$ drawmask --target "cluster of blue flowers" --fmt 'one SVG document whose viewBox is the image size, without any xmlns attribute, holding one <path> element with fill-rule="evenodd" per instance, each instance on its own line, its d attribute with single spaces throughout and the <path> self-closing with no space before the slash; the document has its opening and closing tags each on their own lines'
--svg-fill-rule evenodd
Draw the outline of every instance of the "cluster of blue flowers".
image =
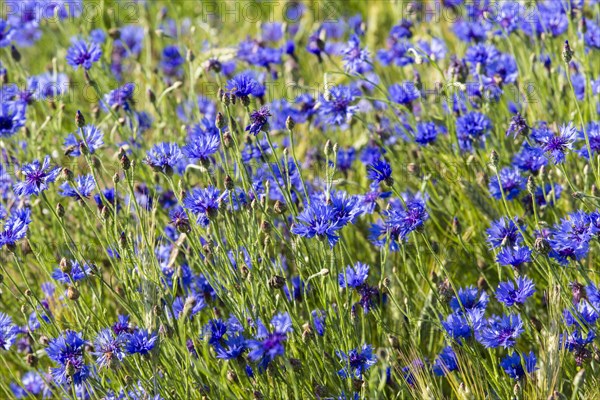
<svg viewBox="0 0 600 400">
<path fill-rule="evenodd" d="M 600 27 L 598 1 L 542 1 L 531 11 L 521 2 L 445 0 L 431 5 L 448 12 L 467 12 L 469 16 L 438 30 L 428 13 L 429 2 L 410 2 L 414 14 L 385 27 L 367 25 L 391 16 L 355 14 L 333 21 L 309 20 L 306 5 L 289 1 L 303 22 L 263 21 L 229 43 L 224 21 L 178 18 L 176 8 L 139 0 L 140 22 L 128 24 L 83 21 L 87 8 L 82 0 L 23 0 L 0 19 L 0 49 L 6 56 L 0 64 L 0 239 L 3 304 L 0 314 L 0 348 L 5 392 L 16 398 L 164 399 L 171 398 L 306 398 L 436 397 L 476 389 L 494 398 L 535 393 L 538 370 L 563 366 L 565 373 L 543 377 L 554 399 L 566 385 L 576 399 L 580 381 L 571 371 L 596 370 L 600 293 L 594 255 L 600 236 L 600 74 Z M 312 79 L 323 80 L 323 87 L 288 96 L 273 92 L 274 84 L 294 80 L 301 89 Z M 96 96 L 88 107 L 68 89 L 81 79 Z M 45 72 L 34 75 L 46 46 L 54 41 L 57 56 Z M 525 101 L 530 92 L 520 86 L 528 78 L 540 83 L 541 103 Z M 487 379 L 475 383 L 465 376 L 475 367 Z M 200 5 L 180 4 L 183 11 L 197 12 Z M 439 173 L 455 168 L 457 180 Z"/>
</svg>

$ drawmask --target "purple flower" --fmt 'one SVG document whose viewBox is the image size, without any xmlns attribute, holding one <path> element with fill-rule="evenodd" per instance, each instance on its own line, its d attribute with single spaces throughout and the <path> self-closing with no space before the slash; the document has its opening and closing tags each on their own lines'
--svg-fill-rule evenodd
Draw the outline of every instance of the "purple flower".
<svg viewBox="0 0 600 400">
<path fill-rule="evenodd" d="M 367 175 L 368 179 L 372 181 L 371 188 L 376 188 L 381 182 L 385 182 L 388 186 L 392 186 L 394 182 L 392 176 L 392 169 L 390 165 L 387 161 L 383 160 L 377 160 L 367 166 Z"/>
<path fill-rule="evenodd" d="M 341 351 L 336 351 L 336 354 L 344 365 L 344 367 L 337 372 L 344 379 L 349 378 L 347 377 L 361 378 L 366 371 L 377 362 L 377 358 L 373 353 L 373 348 L 369 345 L 365 344 L 360 348 L 350 350 L 347 354 Z"/>
<path fill-rule="evenodd" d="M 95 43 L 89 43 L 83 40 L 79 39 L 74 41 L 71 47 L 67 51 L 66 59 L 68 64 L 77 70 L 81 65 L 86 70 L 91 69 L 92 65 L 100 59 L 102 55 L 102 52 L 99 46 Z"/>
<path fill-rule="evenodd" d="M 257 97 L 261 97 L 264 92 L 264 88 L 262 86 L 258 81 L 252 71 L 246 71 L 237 75 L 227 82 L 226 89 L 230 91 L 237 97 L 241 98 L 248 97 L 251 95 Z"/>
<path fill-rule="evenodd" d="M 433 364 L 433 372 L 438 376 L 444 376 L 448 373 L 457 370 L 459 367 L 458 363 L 458 359 L 452 347 L 448 346 L 443 349 L 435 360 Z"/>
<path fill-rule="evenodd" d="M 142 329 L 137 329 L 128 336 L 128 340 L 125 346 L 125 348 L 128 354 L 137 354 L 144 355 L 148 354 L 155 348 L 158 337 L 154 334 L 146 330 Z"/>
<path fill-rule="evenodd" d="M 343 56 L 344 65 L 346 72 L 353 74 L 363 74 L 372 70 L 372 63 L 369 51 L 360 47 L 360 39 L 357 35 L 353 34 L 348 41 L 347 46 L 342 52 Z"/>
<path fill-rule="evenodd" d="M 80 145 L 85 145 L 89 151 L 90 154 L 94 154 L 96 150 L 104 145 L 103 137 L 104 137 L 103 133 L 100 129 L 93 125 L 87 125 L 82 128 L 83 132 L 83 137 L 81 140 L 73 134 L 71 134 L 65 139 L 64 146 L 67 147 L 68 155 L 76 157 L 81 156 Z M 82 135 L 78 130 L 78 136 Z"/>
<path fill-rule="evenodd" d="M 339 85 L 329 88 L 325 95 L 320 97 L 317 111 L 319 116 L 319 122 L 324 125 L 343 125 L 349 122 L 354 114 L 358 111 L 358 107 L 355 105 L 351 105 L 355 100 L 355 96 L 360 93 L 354 88 L 350 86 Z"/>
<path fill-rule="evenodd" d="M 256 136 L 261 130 L 268 130 L 268 119 L 271 115 L 269 108 L 264 106 L 257 110 L 253 111 L 250 115 L 250 124 L 244 129 L 247 131 Z"/>
<path fill-rule="evenodd" d="M 258 331 L 255 339 L 247 340 L 247 345 L 250 350 L 248 357 L 251 360 L 259 363 L 259 370 L 264 371 L 273 360 L 278 356 L 282 356 L 285 352 L 284 343 L 287 339 L 287 333 L 292 332 L 292 322 L 288 313 L 283 313 L 275 315 L 271 321 L 273 330 L 270 334 L 262 323 L 258 322 Z"/>
<path fill-rule="evenodd" d="M 0 137 L 9 137 L 15 134 L 19 129 L 25 125 L 26 119 L 25 106 L 19 103 L 15 102 L 4 101 L 0 103 Z"/>
<path fill-rule="evenodd" d="M 75 178 L 74 182 L 75 186 L 72 186 L 70 182 L 64 182 L 60 187 L 61 192 L 59 194 L 64 197 L 72 197 L 78 200 L 82 200 L 84 198 L 88 198 L 96 187 L 96 183 L 92 175 L 88 173 L 88 175 L 79 176 Z"/>
<path fill-rule="evenodd" d="M 183 157 L 183 155 L 179 147 L 176 143 L 158 143 L 151 150 L 147 152 L 147 156 L 144 162 L 149 165 L 157 172 L 162 172 L 167 174 L 171 174 L 178 163 Z"/>
<path fill-rule="evenodd" d="M 369 270 L 369 266 L 362 263 L 358 262 L 353 266 L 348 266 L 345 273 L 339 273 L 338 280 L 340 287 L 345 288 L 358 288 L 364 285 L 368 277 Z"/>
<path fill-rule="evenodd" d="M 498 176 L 493 176 L 490 180 L 488 188 L 493 198 L 502 199 L 504 195 L 507 200 L 511 200 L 518 196 L 523 189 L 524 191 L 526 184 L 526 180 L 521 176 L 520 171 L 516 168 L 512 168 L 506 167 L 499 171 Z"/>
<path fill-rule="evenodd" d="M 188 193 L 184 199 L 183 202 L 184 207 L 186 208 L 198 217 L 198 223 L 204 226 L 208 226 L 208 218 L 216 216 L 220 205 L 227 193 L 226 191 L 222 193 L 216 188 L 212 186 L 209 186 L 204 189 L 193 189 L 192 192 Z"/>
<path fill-rule="evenodd" d="M 526 277 L 519 276 L 516 280 L 516 285 L 512 282 L 501 282 L 498 287 L 496 293 L 496 298 L 507 306 L 509 307 L 518 304 L 523 304 L 527 298 L 533 295 L 535 291 L 535 287 L 532 280 Z"/>
<path fill-rule="evenodd" d="M 523 325 L 520 315 L 516 314 L 511 314 L 500 317 L 494 317 L 488 320 L 487 324 L 482 329 L 478 331 L 477 340 L 487 348 L 494 348 L 501 347 L 508 348 L 514 346 L 518 337 L 524 332 Z"/>
<path fill-rule="evenodd" d="M 7 315 L 1 312 L 0 313 L 0 349 L 8 351 L 16 340 L 17 336 L 20 332 L 19 327 L 12 323 L 12 319 Z"/>
<path fill-rule="evenodd" d="M 507 374 L 512 378 L 516 380 L 520 380 L 522 378 L 527 374 L 533 373 L 536 369 L 536 358 L 533 352 L 531 352 L 527 355 L 528 354 L 519 354 L 518 352 L 514 352 L 512 355 L 508 355 L 501 360 L 500 365 Z"/>
<path fill-rule="evenodd" d="M 41 164 L 37 159 L 31 163 L 23 165 L 21 171 L 21 175 L 25 178 L 20 182 L 16 183 L 14 186 L 14 191 L 17 196 L 21 196 L 38 195 L 42 192 L 48 189 L 48 184 L 54 182 L 57 178 L 60 172 L 58 167 L 50 168 L 50 157 L 46 156 Z"/>
<path fill-rule="evenodd" d="M 313 202 L 299 214 L 297 218 L 298 222 L 292 227 L 292 233 L 303 237 L 310 238 L 317 237 L 320 239 L 327 239 L 331 247 L 335 246 L 339 238 L 336 233 L 343 225 L 338 218 L 336 210 L 324 204 L 316 204 Z"/>
<path fill-rule="evenodd" d="M 94 350 L 92 354 L 96 356 L 96 362 L 100 368 L 110 368 L 114 367 L 125 358 L 125 353 L 124 348 L 128 338 L 128 334 L 120 333 L 122 334 L 115 334 L 109 327 L 100 331 L 94 342 Z"/>
<path fill-rule="evenodd" d="M 131 106 L 133 103 L 133 96 L 137 86 L 133 83 L 126 83 L 126 84 L 110 92 L 103 97 L 103 101 L 100 102 L 102 107 L 106 112 L 110 108 L 114 109 L 118 108 L 122 108 L 126 111 L 130 110 Z"/>
<path fill-rule="evenodd" d="M 82 338 L 81 334 L 68 329 L 64 334 L 55 339 L 51 340 L 46 350 L 46 352 L 50 359 L 60 365 L 56 368 L 52 368 L 51 372 L 55 382 L 61 385 L 66 384 L 80 384 L 86 380 L 90 374 L 89 368 L 85 363 L 83 354 L 86 341 Z"/>
<path fill-rule="evenodd" d="M 521 247 L 516 246 L 514 247 L 507 247 L 509 246 L 503 248 L 498 254 L 496 261 L 502 265 L 507 266 L 511 266 L 515 268 L 519 268 L 523 264 L 531 261 L 531 250 L 527 246 Z"/>
<path fill-rule="evenodd" d="M 26 237 L 28 227 L 31 222 L 30 216 L 31 212 L 29 208 L 21 208 L 23 209 L 18 209 L 12 212 L 10 216 L 5 223 L 4 230 L 0 235 L 0 247 L 5 246 L 14 246 L 16 242 Z"/>
<path fill-rule="evenodd" d="M 92 272 L 90 265 L 84 263 L 82 268 L 80 263 L 76 260 L 71 260 L 67 262 L 70 263 L 70 271 L 64 273 L 60 268 L 56 268 L 52 274 L 52 278 L 64 284 L 68 284 L 79 281 L 88 277 L 89 277 Z"/>
<path fill-rule="evenodd" d="M 503 246 L 512 246 L 519 245 L 523 239 L 515 220 L 509 219 L 503 217 L 503 218 L 492 222 L 490 228 L 486 231 L 488 235 L 487 241 L 493 249 Z M 520 227 L 521 231 L 525 229 L 524 227 Z"/>
<path fill-rule="evenodd" d="M 555 164 L 560 164 L 565 160 L 565 156 L 568 151 L 572 149 L 572 146 L 577 137 L 577 131 L 571 122 L 570 123 L 561 127 L 559 135 L 554 135 L 548 136 L 542 139 L 543 148 L 545 152 L 550 154 L 553 159 Z"/>
<path fill-rule="evenodd" d="M 463 151 L 473 151 L 473 144 L 475 143 L 484 142 L 485 136 L 491 129 L 492 127 L 491 123 L 488 117 L 483 114 L 472 111 L 458 118 L 456 125 L 456 130 L 460 148 Z"/>
<path fill-rule="evenodd" d="M 186 145 L 182 149 L 183 152 L 188 158 L 202 162 L 206 162 L 211 159 L 211 156 L 217 152 L 220 146 L 220 134 L 208 130 L 204 130 L 198 123 L 191 128 Z"/>
<path fill-rule="evenodd" d="M 420 200 L 412 200 L 406 202 L 406 206 L 395 207 L 382 212 L 383 220 L 371 226 L 369 238 L 376 246 L 382 247 L 387 243 L 392 251 L 398 251 L 400 243 L 406 240 L 407 236 L 412 232 L 420 228 L 424 225 L 425 221 L 429 219 L 429 215 L 425 207 L 425 203 Z"/>
<path fill-rule="evenodd" d="M 394 84 L 390 86 L 388 90 L 390 98 L 393 102 L 403 105 L 407 106 L 415 100 L 419 98 L 420 94 L 413 82 L 405 82 L 401 84 Z"/>
<path fill-rule="evenodd" d="M 173 45 L 168 45 L 163 50 L 162 55 L 160 63 L 160 67 L 166 77 L 178 77 L 182 76 L 183 72 L 182 64 L 183 66 L 185 59 L 181 54 L 178 47 Z"/>
<path fill-rule="evenodd" d="M 458 289 L 458 298 L 456 295 L 451 299 L 449 304 L 452 310 L 456 313 L 461 313 L 476 310 L 485 311 L 486 308 L 489 301 L 489 297 L 484 291 L 480 291 L 472 285 L 468 287 Z"/>
</svg>

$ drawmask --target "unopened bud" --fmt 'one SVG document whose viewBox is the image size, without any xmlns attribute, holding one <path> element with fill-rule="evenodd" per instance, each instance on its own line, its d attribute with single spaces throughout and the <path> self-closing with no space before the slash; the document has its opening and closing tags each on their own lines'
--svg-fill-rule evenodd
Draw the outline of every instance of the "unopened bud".
<svg viewBox="0 0 600 400">
<path fill-rule="evenodd" d="M 65 210 L 61 203 L 57 203 L 56 207 L 56 211 L 57 215 L 61 218 L 64 217 L 65 214 Z"/>
<path fill-rule="evenodd" d="M 75 301 L 79 299 L 80 295 L 79 291 L 73 286 L 69 286 L 67 289 L 67 293 L 66 294 L 68 299 Z"/>
<path fill-rule="evenodd" d="M 85 124 L 85 119 L 83 115 L 80 110 L 77 110 L 75 118 L 76 126 L 79 128 L 83 128 Z"/>
</svg>

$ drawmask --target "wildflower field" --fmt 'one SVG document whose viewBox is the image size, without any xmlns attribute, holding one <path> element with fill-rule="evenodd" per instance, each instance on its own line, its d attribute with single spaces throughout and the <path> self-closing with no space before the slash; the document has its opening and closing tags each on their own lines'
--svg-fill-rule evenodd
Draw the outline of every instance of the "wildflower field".
<svg viewBox="0 0 600 400">
<path fill-rule="evenodd" d="M 2 0 L 0 11 L 0 399 L 600 399 L 600 244 L 600 2 L 591 0 L 270 1 Z"/>
</svg>

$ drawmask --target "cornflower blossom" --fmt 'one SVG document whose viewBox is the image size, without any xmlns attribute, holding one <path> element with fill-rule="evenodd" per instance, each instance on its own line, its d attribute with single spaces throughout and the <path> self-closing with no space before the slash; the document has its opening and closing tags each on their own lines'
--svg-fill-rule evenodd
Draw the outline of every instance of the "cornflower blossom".
<svg viewBox="0 0 600 400">
<path fill-rule="evenodd" d="M 266 327 L 259 322 L 258 325 L 258 331 L 254 339 L 247 340 L 246 344 L 249 349 L 248 358 L 254 362 L 258 362 L 259 371 L 265 371 L 269 364 L 278 356 L 283 356 L 285 352 L 284 342 L 287 340 L 287 334 L 293 331 L 291 317 L 286 313 L 282 313 L 274 316 L 270 323 L 273 328 L 272 332 L 269 332 Z"/>
<path fill-rule="evenodd" d="M 517 278 L 515 283 L 511 282 L 501 282 L 496 291 L 496 299 L 509 307 L 515 305 L 522 304 L 531 296 L 535 293 L 535 286 L 532 280 L 526 277 L 521 276 Z"/>
<path fill-rule="evenodd" d="M 519 380 L 526 376 L 526 374 L 532 374 L 536 369 L 536 363 L 537 361 L 533 351 L 528 354 L 519 354 L 518 352 L 514 352 L 512 355 L 508 355 L 501 360 L 500 365 L 505 372 L 512 378 L 516 380 Z"/>
<path fill-rule="evenodd" d="M 66 384 L 81 384 L 89 377 L 91 372 L 89 366 L 85 365 L 84 354 L 84 348 L 87 343 L 82 337 L 81 333 L 67 330 L 59 337 L 50 341 L 46 350 L 47 356 L 59 366 L 51 369 L 52 376 L 55 382 L 61 385 Z"/>
<path fill-rule="evenodd" d="M 336 354 L 344 365 L 344 367 L 338 371 L 338 375 L 344 379 L 349 378 L 347 377 L 361 378 L 366 371 L 377 362 L 377 358 L 373 353 L 373 348 L 369 345 L 365 344 L 360 348 L 352 349 L 347 353 L 337 350 Z"/>
<path fill-rule="evenodd" d="M 488 320 L 486 324 L 481 329 L 476 332 L 477 336 L 477 340 L 487 348 L 493 348 L 502 347 L 507 348 L 515 346 L 516 340 L 524 331 L 523 323 L 519 314 L 510 314 L 499 317 L 494 317 Z"/>
<path fill-rule="evenodd" d="M 64 146 L 67 148 L 66 153 L 71 156 L 76 157 L 81 156 L 80 146 L 85 145 L 90 154 L 94 154 L 98 149 L 104 145 L 104 140 L 103 142 L 104 134 L 100 129 L 93 125 L 87 125 L 82 128 L 83 136 L 81 136 L 81 132 L 78 131 L 77 136 L 73 134 L 68 135 L 64 142 Z"/>
<path fill-rule="evenodd" d="M 71 47 L 67 51 L 66 59 L 68 64 L 77 70 L 81 65 L 85 70 L 89 70 L 95 62 L 99 61 L 102 55 L 102 51 L 98 45 L 92 42 L 90 43 L 80 39 L 74 41 Z"/>
<path fill-rule="evenodd" d="M 41 163 L 37 160 L 35 160 L 31 163 L 22 165 L 21 174 L 24 179 L 14 185 L 15 194 L 19 196 L 39 195 L 44 191 L 48 189 L 50 183 L 54 182 L 60 173 L 60 168 L 56 167 L 50 167 L 50 157 L 47 155 Z"/>
</svg>

